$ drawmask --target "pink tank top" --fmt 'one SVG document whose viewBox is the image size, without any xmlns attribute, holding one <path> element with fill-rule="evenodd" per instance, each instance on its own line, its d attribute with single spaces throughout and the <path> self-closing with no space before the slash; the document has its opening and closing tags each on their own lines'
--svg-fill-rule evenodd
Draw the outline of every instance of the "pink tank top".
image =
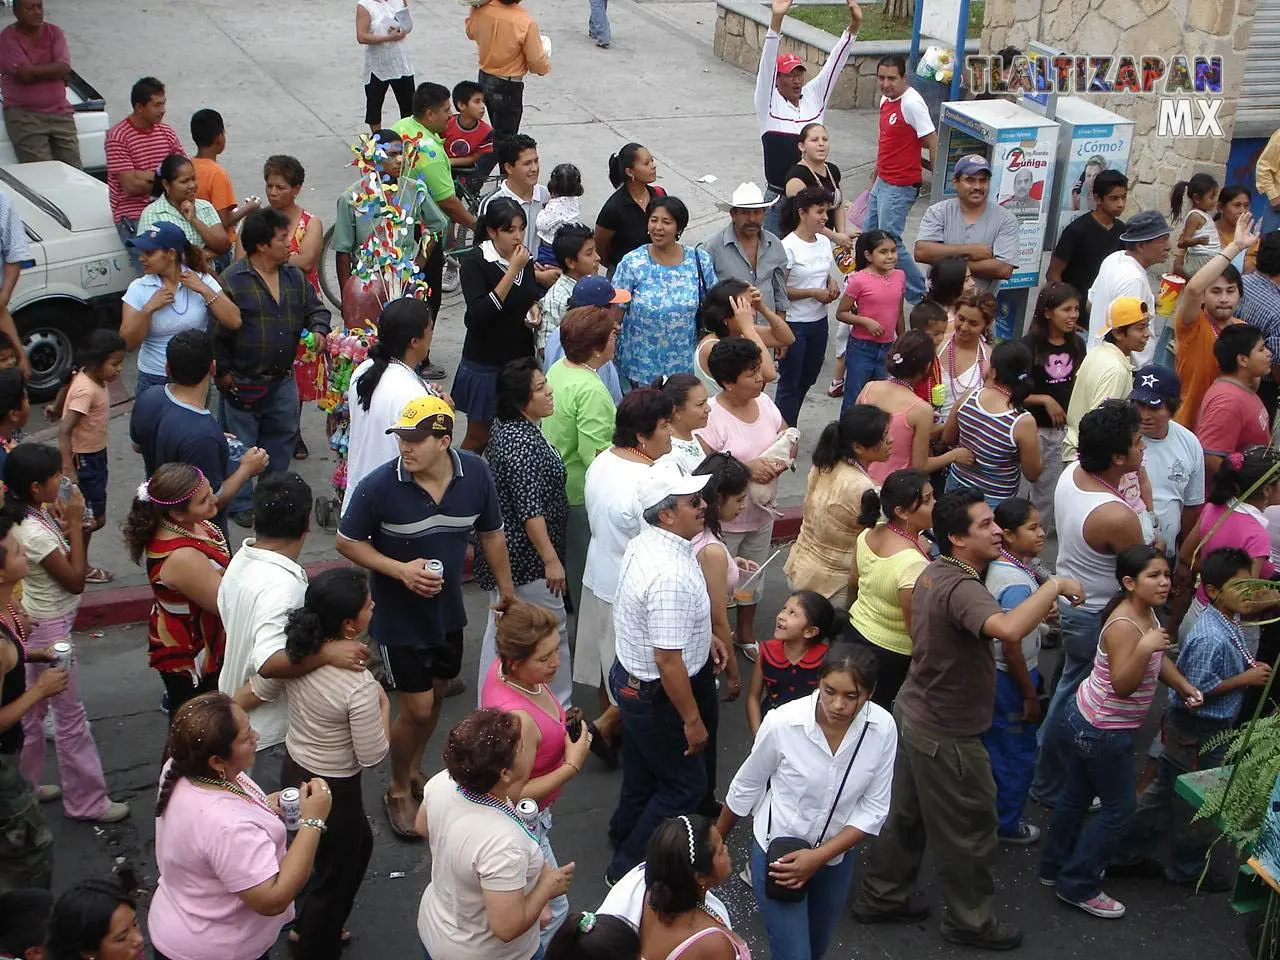
<svg viewBox="0 0 1280 960">
<path fill-rule="evenodd" d="M 925 403 L 918 399 L 901 412 L 891 414 L 888 433 L 892 441 L 892 451 L 888 460 L 869 464 L 866 472 L 879 487 L 889 474 L 897 470 L 910 467 L 914 429 L 908 421 L 908 416 L 917 406 Z M 864 402 L 859 396 L 858 403 Z"/>
<path fill-rule="evenodd" d="M 496 708 L 510 712 L 523 711 L 533 718 L 541 734 L 541 738 L 536 752 L 531 778 L 536 778 L 554 771 L 563 763 L 565 750 L 565 713 L 562 706 L 556 702 L 557 717 L 553 718 L 537 703 L 519 691 L 504 683 L 500 676 L 501 660 L 495 659 L 486 676 L 481 693 L 480 706 L 484 708 Z M 557 790 L 539 802 L 542 809 L 548 808 L 561 793 Z"/>
<path fill-rule="evenodd" d="M 729 939 L 734 949 L 735 960 L 750 960 L 751 956 L 750 951 L 746 944 L 736 936 L 723 927 L 716 926 L 703 929 L 695 933 L 682 942 L 668 954 L 667 960 L 677 960 L 687 949 L 700 940 L 715 934 L 721 934 Z"/>
<path fill-rule="evenodd" d="M 1121 696 L 1114 689 L 1110 672 L 1109 659 L 1100 640 L 1091 672 L 1078 689 L 1076 699 L 1081 715 L 1097 729 L 1136 729 L 1144 721 L 1155 693 L 1164 654 L 1160 650 L 1151 655 L 1138 686 L 1129 696 Z M 1117 618 L 1114 622 L 1127 621 L 1143 632 L 1143 626 L 1130 618 Z"/>
</svg>

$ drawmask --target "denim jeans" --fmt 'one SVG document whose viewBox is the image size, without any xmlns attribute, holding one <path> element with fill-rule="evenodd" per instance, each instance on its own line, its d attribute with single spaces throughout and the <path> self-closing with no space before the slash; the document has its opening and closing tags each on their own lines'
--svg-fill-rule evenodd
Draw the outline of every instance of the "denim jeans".
<svg viewBox="0 0 1280 960">
<path fill-rule="evenodd" d="M 647 842 L 659 825 L 668 818 L 695 810 L 707 791 L 707 761 L 702 755 L 684 756 L 687 747 L 681 715 L 670 702 L 660 681 L 632 684 L 626 670 L 615 659 L 609 674 L 609 686 L 620 710 L 624 734 L 622 752 L 622 779 L 618 805 L 610 821 L 609 836 L 616 848 L 607 870 L 609 876 L 620 877 L 645 858 Z"/>
<path fill-rule="evenodd" d="M 776 395 L 776 404 L 788 426 L 795 426 L 806 395 L 816 382 L 823 366 L 828 340 L 828 322 L 822 321 L 787 323 L 796 338 L 778 365 L 779 376 Z"/>
<path fill-rule="evenodd" d="M 1016 681 L 1003 669 L 997 672 L 996 691 L 992 727 L 981 737 L 989 755 L 996 788 L 996 804 L 1000 835 L 1012 836 L 1017 834 L 1029 791 L 1036 758 L 1038 725 L 1022 721 L 1023 693 Z M 1039 686 L 1039 671 L 1031 667 L 1030 677 L 1033 684 Z"/>
<path fill-rule="evenodd" d="M 235 435 L 249 448 L 256 446 L 264 448 L 269 457 L 269 463 L 264 474 L 283 473 L 289 469 L 293 450 L 299 430 L 299 399 L 295 380 L 292 375 L 286 375 L 269 388 L 263 399 L 252 412 L 239 410 L 222 398 L 220 403 L 221 413 L 220 418 L 224 431 Z M 250 509 L 253 484 L 246 482 L 227 506 L 227 512 L 234 513 Z"/>
<path fill-rule="evenodd" d="M 1063 653 L 1062 671 L 1040 729 L 1040 751 L 1036 763 L 1031 793 L 1038 801 L 1053 805 L 1064 788 L 1068 760 L 1067 752 L 1051 742 L 1048 733 L 1069 702 L 1074 706 L 1076 690 L 1090 672 L 1096 654 L 1101 623 L 1101 611 L 1087 612 L 1060 603 L 1059 608 Z"/>
<path fill-rule="evenodd" d="M 766 851 L 753 841 L 751 855 L 751 879 L 757 905 L 765 927 L 772 960 L 820 960 L 830 945 L 835 925 L 840 918 L 852 879 L 854 860 L 852 851 L 846 852 L 840 864 L 823 866 L 811 878 L 806 886 L 807 897 L 797 904 L 769 899 L 765 894 L 767 872 Z"/>
<path fill-rule="evenodd" d="M 899 186 L 887 184 L 877 177 L 871 189 L 868 206 L 863 226 L 864 232 L 874 229 L 884 230 L 896 237 L 898 244 L 898 266 L 906 275 L 906 288 L 905 299 L 912 304 L 918 303 L 925 294 L 925 279 L 902 240 L 910 211 L 919 195 L 919 188 L 915 186 Z"/>
<path fill-rule="evenodd" d="M 607 12 L 608 0 L 589 0 L 590 10 L 588 28 L 589 37 L 601 45 L 607 45 L 611 43 L 611 30 Z"/>
<path fill-rule="evenodd" d="M 118 236 L 127 253 L 132 268 L 139 276 L 142 272 L 141 263 L 138 253 L 131 243 L 137 234 L 138 220 L 134 218 L 123 217 L 116 221 L 116 225 Z"/>
<path fill-rule="evenodd" d="M 168 378 L 162 375 L 158 376 L 138 370 L 135 383 L 134 392 L 135 400 L 148 390 L 154 387 L 162 386 L 168 383 Z"/>
<path fill-rule="evenodd" d="M 764 200 L 777 200 L 766 211 L 764 229 L 780 238 L 783 236 L 781 217 L 783 204 L 783 195 L 771 187 L 767 187 L 764 196 Z"/>
<path fill-rule="evenodd" d="M 1082 715 L 1072 697 L 1045 734 L 1045 743 L 1058 742 L 1066 759 L 1066 784 L 1055 804 L 1039 870 L 1042 878 L 1055 881 L 1058 895 L 1076 903 L 1091 899 L 1100 892 L 1103 873 L 1127 832 L 1136 807 L 1133 755 L 1134 742 L 1132 729 L 1104 730 L 1093 726 Z M 1088 810 L 1094 795 L 1101 799 L 1099 814 L 1088 820 Z"/>
<path fill-rule="evenodd" d="M 522 119 L 524 86 L 523 82 L 514 81 L 479 71 L 477 80 L 484 92 L 486 107 L 496 143 L 501 137 L 518 134 Z M 496 150 L 480 156 L 476 163 L 475 177 L 482 178 L 488 175 L 497 163 Z"/>
<path fill-rule="evenodd" d="M 881 343 L 870 340 L 856 338 L 850 335 L 845 355 L 846 367 L 844 392 L 841 407 L 842 414 L 856 404 L 858 395 L 869 381 L 886 379 L 885 360 L 892 343 Z"/>
<path fill-rule="evenodd" d="M 551 809 L 547 808 L 541 811 L 534 825 L 534 829 L 545 864 L 554 870 L 559 868 L 558 860 L 551 846 L 549 836 L 553 821 Z M 549 903 L 551 914 L 550 924 L 540 931 L 540 949 L 544 950 L 551 939 L 563 923 L 569 911 L 568 895 L 561 895 L 551 899 Z"/>
<path fill-rule="evenodd" d="M 1280 211 L 1271 208 L 1269 206 L 1262 220 L 1262 232 L 1265 233 L 1280 229 Z"/>
</svg>

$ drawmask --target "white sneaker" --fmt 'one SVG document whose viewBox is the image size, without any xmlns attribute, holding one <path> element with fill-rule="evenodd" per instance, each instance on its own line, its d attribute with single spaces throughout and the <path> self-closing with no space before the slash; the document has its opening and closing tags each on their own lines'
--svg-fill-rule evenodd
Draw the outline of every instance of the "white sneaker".
<svg viewBox="0 0 1280 960">
<path fill-rule="evenodd" d="M 56 784 L 41 784 L 36 787 L 35 794 L 39 803 L 47 803 L 56 801 L 60 799 L 62 795 L 62 788 Z"/>
<path fill-rule="evenodd" d="M 759 647 L 758 643 L 754 642 L 750 643 L 735 644 L 736 650 L 740 651 L 749 661 L 753 663 L 757 661 L 759 653 Z"/>
<path fill-rule="evenodd" d="M 108 824 L 120 822 L 130 815 L 130 808 L 127 803 L 118 801 L 110 801 L 107 809 L 103 814 L 95 818 L 88 818 L 95 822 Z"/>
<path fill-rule="evenodd" d="M 738 875 L 738 879 L 750 887 L 752 886 L 751 866 L 748 864 Z"/>
<path fill-rule="evenodd" d="M 1107 919 L 1117 919 L 1125 916 L 1126 908 L 1122 903 L 1100 891 L 1097 895 L 1085 901 L 1073 901 L 1059 893 L 1058 898 L 1064 902 L 1074 906 L 1096 917 Z"/>
</svg>

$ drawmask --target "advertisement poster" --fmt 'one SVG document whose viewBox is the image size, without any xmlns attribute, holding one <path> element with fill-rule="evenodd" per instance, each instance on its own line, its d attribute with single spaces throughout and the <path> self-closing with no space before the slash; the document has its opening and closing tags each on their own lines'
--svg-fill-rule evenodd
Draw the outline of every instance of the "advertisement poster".
<svg viewBox="0 0 1280 960">
<path fill-rule="evenodd" d="M 1018 266 L 1011 278 L 1002 284 L 1002 288 L 1032 287 L 1039 282 L 1041 245 L 1050 196 L 1056 150 L 1056 140 L 1051 129 L 1040 129 L 1038 138 L 998 143 L 994 149 L 990 202 L 1015 215 L 1019 228 L 1019 247 Z"/>
<path fill-rule="evenodd" d="M 1094 179 L 1104 168 L 1126 172 L 1131 144 L 1132 125 L 1080 125 L 1073 127 L 1064 127 L 1062 135 L 1071 137 L 1065 159 L 1066 165 L 1062 178 L 1063 186 L 1056 228 L 1055 240 L 1066 226 L 1079 216 L 1092 210 L 1095 200 L 1092 189 Z"/>
<path fill-rule="evenodd" d="M 944 198 L 955 197 L 954 168 L 960 157 L 970 154 L 978 154 L 986 157 L 990 157 L 990 147 L 986 142 L 958 129 L 952 129 L 948 140 L 945 161 L 945 185 L 943 193 Z"/>
</svg>

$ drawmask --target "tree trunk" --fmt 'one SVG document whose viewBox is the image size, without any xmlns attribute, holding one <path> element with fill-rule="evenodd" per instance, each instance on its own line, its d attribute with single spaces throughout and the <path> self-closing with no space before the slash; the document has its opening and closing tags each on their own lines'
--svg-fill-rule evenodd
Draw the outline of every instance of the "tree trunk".
<svg viewBox="0 0 1280 960">
<path fill-rule="evenodd" d="M 914 0 L 885 0 L 885 12 L 888 19 L 901 22 L 912 22 L 914 15 Z"/>
</svg>

